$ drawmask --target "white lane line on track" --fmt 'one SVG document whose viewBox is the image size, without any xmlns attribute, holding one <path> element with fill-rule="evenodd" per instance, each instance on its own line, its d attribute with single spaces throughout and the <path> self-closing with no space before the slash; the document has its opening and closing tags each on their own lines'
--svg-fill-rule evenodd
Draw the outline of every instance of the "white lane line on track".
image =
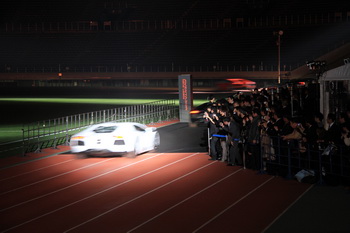
<svg viewBox="0 0 350 233">
<path fill-rule="evenodd" d="M 91 195 L 66 205 L 54 210 L 41 215 L 17 225 L 7 229 L 2 232 L 7 232 L 11 230 L 15 229 L 26 224 L 34 221 L 51 214 L 59 211 L 65 208 L 69 207 L 73 205 L 91 198 L 108 191 L 115 188 L 123 185 L 140 178 L 144 176 L 148 175 L 164 168 L 172 165 L 179 162 L 192 157 L 200 153 L 195 153 L 188 156 L 186 157 L 158 168 L 138 176 L 111 187 Z M 162 153 L 158 155 L 158 156 L 162 154 L 164 153 Z M 156 156 L 152 156 L 155 157 L 157 157 Z"/>
<path fill-rule="evenodd" d="M 0 212 L 2 212 L 19 206 L 39 199 L 59 192 L 64 190 L 81 184 L 98 178 L 109 174 L 137 164 L 142 162 L 153 158 L 162 155 L 162 153 L 160 153 L 142 160 L 127 165 L 101 174 L 90 178 L 76 183 L 65 187 L 54 191 L 37 197 L 17 204 L 6 208 L 0 209 Z"/>
<path fill-rule="evenodd" d="M 0 171 L 3 170 L 9 169 L 14 167 L 22 165 L 27 164 L 41 160 L 42 160 L 53 157 L 54 156 L 58 155 L 62 155 L 62 153 L 66 153 L 70 151 L 62 151 L 60 152 L 48 155 L 42 157 L 36 158 L 30 159 L 32 160 L 24 161 L 8 165 L 4 167 L 0 167 Z"/>
<path fill-rule="evenodd" d="M 62 173 L 58 175 L 53 176 L 39 181 L 26 185 L 22 186 L 21 187 L 6 191 L 7 192 L 0 193 L 0 196 L 3 195 L 16 191 L 17 191 L 24 188 L 37 184 L 53 179 L 59 177 L 75 172 L 81 170 L 91 167 L 92 167 L 99 164 L 115 159 L 116 158 L 112 158 L 107 160 L 103 160 L 101 161 L 96 163 L 90 164 L 86 166 L 72 170 L 68 172 Z"/>
<path fill-rule="evenodd" d="M 219 183 L 237 173 L 242 170 L 244 169 L 242 168 L 224 177 L 208 186 L 192 195 L 172 206 L 162 212 L 158 214 L 146 221 L 133 228 L 126 233 L 129 233 L 135 230 L 152 221 L 162 215 L 178 206 L 192 198 L 209 189 Z"/>
<path fill-rule="evenodd" d="M 203 228 L 214 220 L 216 219 L 228 210 L 249 196 L 257 190 L 263 186 L 274 178 L 276 178 L 272 176 L 267 180 L 255 188 L 238 200 L 226 208 L 209 220 L 193 231 L 192 233 L 196 233 L 197 232 L 201 229 Z"/>
<path fill-rule="evenodd" d="M 71 160 L 64 161 L 47 166 L 27 172 L 23 172 L 25 173 L 18 174 L 14 176 L 7 177 L 3 179 L 0 180 L 0 182 L 11 179 L 24 175 L 27 175 L 31 173 L 46 169 L 52 167 L 66 163 L 75 160 L 73 159 L 69 159 Z"/>
<path fill-rule="evenodd" d="M 217 162 L 218 161 L 214 161 L 194 170 L 168 182 L 149 191 L 132 199 L 111 209 L 88 220 L 69 229 L 63 232 L 65 233 L 73 230 L 92 221 L 109 213 L 132 202 L 141 198 L 162 188 L 177 181 L 194 173 L 211 165 Z M 197 152 L 195 155 L 198 154 Z"/>
<path fill-rule="evenodd" d="M 281 213 L 267 226 L 265 228 L 261 233 L 264 233 L 265 232 L 283 215 L 297 202 L 312 188 L 315 186 L 313 185 L 311 185 L 308 189 L 303 192 L 296 200 L 292 203 Z"/>
</svg>

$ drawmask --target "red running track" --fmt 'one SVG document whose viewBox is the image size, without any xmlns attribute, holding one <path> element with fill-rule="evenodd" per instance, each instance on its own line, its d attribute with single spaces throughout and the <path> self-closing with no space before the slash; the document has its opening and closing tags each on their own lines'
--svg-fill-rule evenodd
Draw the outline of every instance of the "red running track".
<svg viewBox="0 0 350 233">
<path fill-rule="evenodd" d="M 77 159 L 71 154 L 59 154 L 25 162 L 12 166 L 5 167 L 0 170 L 0 232 L 52 233 L 59 232 L 79 232 L 83 233 L 96 232 L 140 232 L 144 233 L 169 232 L 179 233 L 192 232 L 262 232 L 282 213 L 294 202 L 309 189 L 310 185 L 267 175 L 258 174 L 251 170 L 245 170 L 240 167 L 228 167 L 217 161 L 209 161 L 207 153 L 146 153 L 133 159 L 120 157 Z"/>
</svg>

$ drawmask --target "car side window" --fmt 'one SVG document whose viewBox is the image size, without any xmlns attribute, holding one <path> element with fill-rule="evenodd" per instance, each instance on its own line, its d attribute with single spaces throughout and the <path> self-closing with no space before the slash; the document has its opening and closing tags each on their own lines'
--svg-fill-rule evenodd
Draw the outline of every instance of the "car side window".
<svg viewBox="0 0 350 233">
<path fill-rule="evenodd" d="M 145 129 L 142 128 L 136 125 L 134 125 L 135 129 L 140 132 L 145 132 Z"/>
</svg>

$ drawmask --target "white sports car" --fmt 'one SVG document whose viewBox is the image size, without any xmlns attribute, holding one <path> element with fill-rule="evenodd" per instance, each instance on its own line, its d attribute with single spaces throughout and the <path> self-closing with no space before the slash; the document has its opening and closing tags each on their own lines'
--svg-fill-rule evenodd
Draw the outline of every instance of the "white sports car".
<svg viewBox="0 0 350 233">
<path fill-rule="evenodd" d="M 110 122 L 94 125 L 72 136 L 70 142 L 71 152 L 86 155 L 109 155 L 126 154 L 131 157 L 134 157 L 139 154 L 156 149 L 160 144 L 160 137 L 159 133 L 155 127 L 148 127 L 145 125 L 137 123 L 121 123 Z"/>
</svg>

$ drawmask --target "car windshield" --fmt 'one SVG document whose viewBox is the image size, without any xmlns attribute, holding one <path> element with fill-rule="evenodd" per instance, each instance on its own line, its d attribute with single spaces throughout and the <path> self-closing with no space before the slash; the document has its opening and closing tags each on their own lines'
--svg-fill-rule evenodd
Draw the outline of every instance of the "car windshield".
<svg viewBox="0 0 350 233">
<path fill-rule="evenodd" d="M 116 130 L 117 126 L 101 126 L 97 127 L 97 128 L 93 130 L 96 133 L 110 133 Z"/>
</svg>

